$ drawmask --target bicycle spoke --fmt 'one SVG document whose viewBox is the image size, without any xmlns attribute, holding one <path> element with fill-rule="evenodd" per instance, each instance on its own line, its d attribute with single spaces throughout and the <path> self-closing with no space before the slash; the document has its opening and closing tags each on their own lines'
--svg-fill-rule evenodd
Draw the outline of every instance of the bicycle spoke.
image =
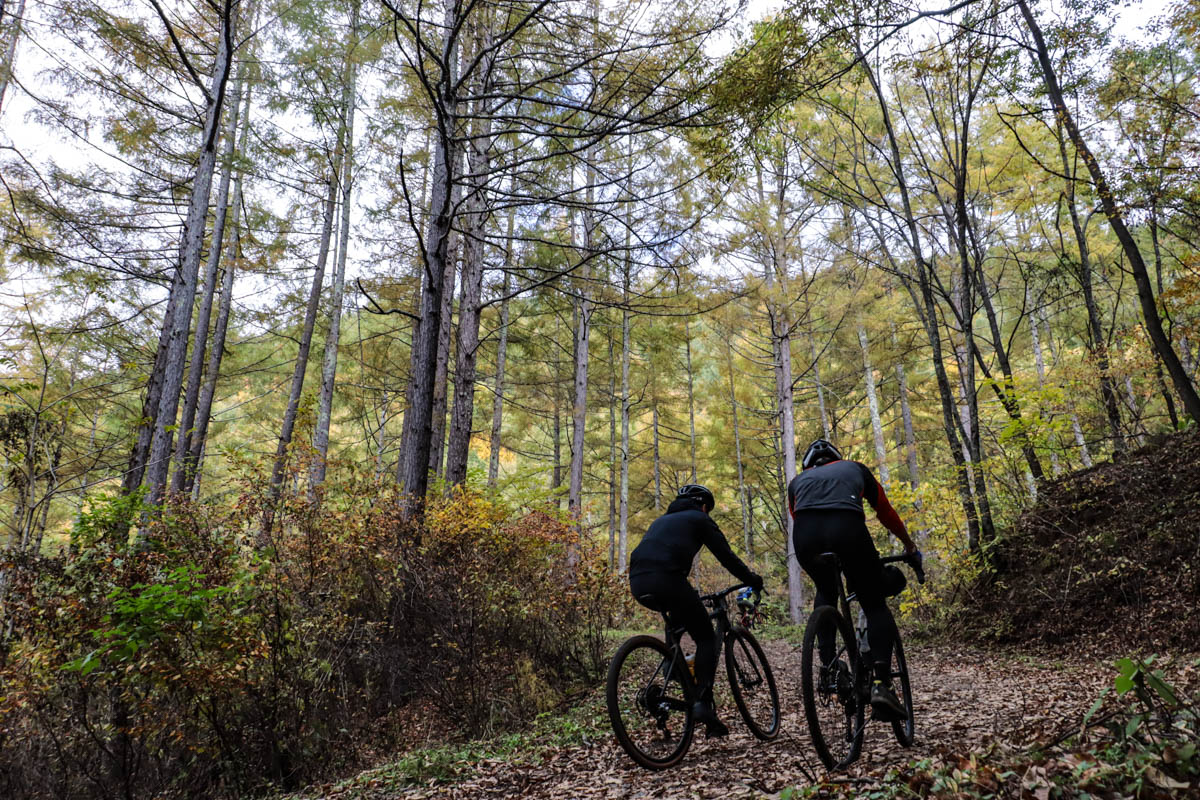
<svg viewBox="0 0 1200 800">
<path fill-rule="evenodd" d="M 609 713 L 617 738 L 629 754 L 639 763 L 649 768 L 661 768 L 677 762 L 690 744 L 693 724 L 690 716 L 691 696 L 690 687 L 685 687 L 677 674 L 668 675 L 672 654 L 661 641 L 648 637 L 635 637 L 618 651 L 610 668 L 608 691 Z"/>
<path fill-rule="evenodd" d="M 728 640 L 726 646 L 726 667 L 731 690 L 740 713 L 755 736 L 762 739 L 772 739 L 779 732 L 780 712 L 777 688 L 764 654 L 750 633 L 735 631 Z"/>
<path fill-rule="evenodd" d="M 808 725 L 818 755 L 827 768 L 834 769 L 847 765 L 856 758 L 861 747 L 865 713 L 858 683 L 860 679 L 854 672 L 858 665 L 857 652 L 850 627 L 835 609 L 825 606 L 814 611 L 806 628 L 802 654 L 802 688 Z"/>
</svg>

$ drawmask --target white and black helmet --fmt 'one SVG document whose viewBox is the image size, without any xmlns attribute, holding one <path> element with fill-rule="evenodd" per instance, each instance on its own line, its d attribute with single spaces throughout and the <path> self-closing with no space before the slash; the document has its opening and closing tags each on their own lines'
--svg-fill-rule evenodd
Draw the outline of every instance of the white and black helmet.
<svg viewBox="0 0 1200 800">
<path fill-rule="evenodd" d="M 680 488 L 677 494 L 677 498 L 685 498 L 695 500 L 711 509 L 715 508 L 715 499 L 713 494 L 707 487 L 697 484 L 689 484 Z"/>
<path fill-rule="evenodd" d="M 819 437 L 809 445 L 802 459 L 802 469 L 808 469 L 812 467 L 819 466 L 842 459 L 842 454 L 832 443 Z"/>
</svg>

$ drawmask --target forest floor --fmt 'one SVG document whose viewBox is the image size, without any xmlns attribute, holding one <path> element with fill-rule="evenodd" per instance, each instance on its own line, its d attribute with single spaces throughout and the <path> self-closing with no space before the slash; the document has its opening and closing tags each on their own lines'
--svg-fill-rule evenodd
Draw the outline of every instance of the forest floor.
<svg viewBox="0 0 1200 800">
<path fill-rule="evenodd" d="M 355 800 L 444 798 L 773 798 L 821 794 L 870 795 L 872 789 L 903 780 L 916 796 L 940 769 L 950 775 L 957 764 L 974 769 L 976 756 L 998 763 L 1028 762 L 1016 788 L 1017 796 L 1049 798 L 1046 751 L 1080 729 L 1086 713 L 1116 675 L 1112 662 L 1047 650 L 1035 657 L 1010 649 L 911 644 L 909 652 L 918 728 L 913 748 L 899 748 L 888 725 L 868 725 L 862 757 L 849 771 L 830 776 L 822 769 L 810 743 L 800 701 L 798 646 L 776 640 L 767 646 L 778 680 L 785 715 L 780 736 L 772 742 L 759 742 L 745 729 L 732 706 L 722 711 L 733 732 L 728 738 L 709 740 L 698 734 L 685 760 L 677 768 L 655 773 L 637 767 L 619 747 L 609 730 L 600 689 L 577 706 L 582 712 L 565 736 L 562 729 L 490 755 L 486 749 L 417 760 L 410 758 L 371 770 L 341 784 L 313 787 L 303 796 Z M 1194 659 L 1175 659 L 1170 673 L 1192 686 L 1198 677 Z"/>
</svg>

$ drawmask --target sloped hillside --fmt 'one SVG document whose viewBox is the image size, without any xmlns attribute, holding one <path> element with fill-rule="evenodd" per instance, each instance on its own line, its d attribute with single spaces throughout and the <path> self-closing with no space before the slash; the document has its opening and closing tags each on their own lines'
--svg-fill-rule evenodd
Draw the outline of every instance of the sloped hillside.
<svg viewBox="0 0 1200 800">
<path fill-rule="evenodd" d="M 1115 461 L 1072 474 L 1044 487 L 1037 506 L 1024 514 L 994 552 L 995 572 L 978 584 L 962 610 L 964 626 L 984 638 L 1015 642 L 1073 643 L 1089 649 L 1102 646 L 1112 652 L 1175 648 L 1194 649 L 1200 635 L 1200 434 L 1193 432 L 1157 437 L 1146 446 Z"/>
</svg>

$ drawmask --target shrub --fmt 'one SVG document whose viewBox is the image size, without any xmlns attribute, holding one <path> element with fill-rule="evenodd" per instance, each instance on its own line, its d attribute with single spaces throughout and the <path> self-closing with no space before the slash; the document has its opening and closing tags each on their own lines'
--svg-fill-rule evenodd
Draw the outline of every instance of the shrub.
<svg viewBox="0 0 1200 800">
<path fill-rule="evenodd" d="M 232 507 L 180 503 L 154 513 L 140 550 L 114 545 L 97 531 L 112 531 L 117 501 L 100 502 L 78 522 L 71 546 L 52 558 L 7 558 L 4 624 L 12 627 L 0 660 L 0 794 L 16 797 L 181 797 L 242 795 L 272 786 L 289 787 L 351 769 L 372 750 L 404 738 L 402 719 L 423 719 L 447 736 L 472 735 L 529 719 L 603 666 L 603 638 L 616 588 L 599 557 L 558 520 L 542 512 L 520 513 L 464 492 L 432 503 L 420 527 L 400 522 L 398 497 L 367 484 L 342 486 L 322 498 L 291 497 L 281 504 L 268 542 L 260 534 L 262 492 L 251 486 Z"/>
</svg>

